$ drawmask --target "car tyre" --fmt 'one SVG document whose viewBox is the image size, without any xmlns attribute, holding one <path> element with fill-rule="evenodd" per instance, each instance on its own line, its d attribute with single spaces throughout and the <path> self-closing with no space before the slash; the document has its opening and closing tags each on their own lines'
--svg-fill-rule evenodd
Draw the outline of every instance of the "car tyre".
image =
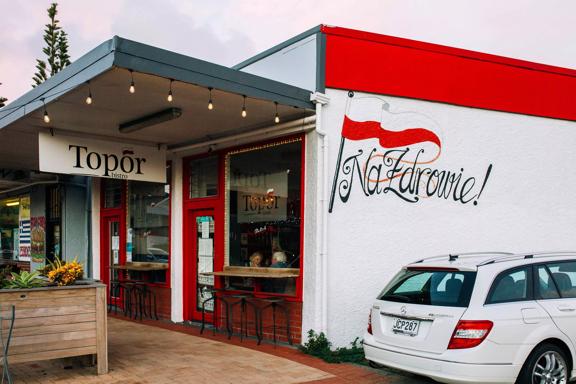
<svg viewBox="0 0 576 384">
<path fill-rule="evenodd" d="M 536 347 L 529 356 L 524 364 L 515 384 L 551 383 L 568 383 L 570 369 L 567 357 L 564 351 L 556 345 L 549 343 L 545 343 Z"/>
<path fill-rule="evenodd" d="M 384 366 L 373 361 L 369 360 L 368 359 L 369 366 L 376 369 L 380 369 L 384 367 Z"/>
</svg>

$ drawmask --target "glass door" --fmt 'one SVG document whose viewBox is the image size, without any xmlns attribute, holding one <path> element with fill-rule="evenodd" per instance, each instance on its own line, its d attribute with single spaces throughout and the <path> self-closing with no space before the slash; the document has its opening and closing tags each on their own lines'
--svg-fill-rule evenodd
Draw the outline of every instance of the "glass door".
<svg viewBox="0 0 576 384">
<path fill-rule="evenodd" d="M 214 304 L 213 300 L 209 300 L 212 296 L 214 285 L 214 276 L 205 274 L 214 271 L 215 222 L 214 217 L 214 211 L 210 209 L 194 210 L 189 211 L 189 221 L 192 225 L 190 236 L 192 237 L 191 258 L 191 272 L 192 276 L 189 276 L 193 281 L 191 294 L 187 297 L 192 298 L 190 318 L 194 320 L 200 320 L 202 315 L 202 306 L 205 305 L 206 319 L 211 322 L 214 309 Z"/>
<path fill-rule="evenodd" d="M 103 218 L 103 223 L 102 252 L 103 264 L 104 270 L 101 271 L 101 275 L 105 283 L 110 287 L 110 282 L 119 280 L 123 277 L 121 274 L 121 270 L 114 268 L 124 264 L 121 251 L 120 230 L 120 216 L 108 216 Z M 115 289 L 110 291 L 109 298 L 112 303 L 117 302 L 122 302 L 121 293 L 116 284 Z"/>
</svg>

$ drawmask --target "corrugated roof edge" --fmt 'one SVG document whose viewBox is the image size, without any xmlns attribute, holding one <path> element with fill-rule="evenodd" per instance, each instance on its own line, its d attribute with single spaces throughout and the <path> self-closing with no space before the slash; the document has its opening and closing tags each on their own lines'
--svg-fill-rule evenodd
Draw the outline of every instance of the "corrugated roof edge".
<svg viewBox="0 0 576 384">
<path fill-rule="evenodd" d="M 92 67 L 92 71 L 88 71 L 75 82 L 76 86 L 81 84 L 98 74 L 106 71 L 113 67 L 112 54 L 116 48 L 119 37 L 115 36 L 111 39 L 107 40 L 85 54 L 65 68 L 39 85 L 24 94 L 0 110 L 0 129 L 17 119 L 43 106 L 41 101 L 29 109 L 24 108 L 32 102 L 39 101 L 44 97 L 47 103 L 57 98 L 62 90 L 58 90 L 58 87 L 65 83 L 73 77 Z M 111 60 L 104 60 L 107 58 Z"/>
<path fill-rule="evenodd" d="M 209 86 L 253 97 L 276 101 L 280 103 L 297 107 L 313 109 L 313 104 L 310 100 L 310 91 L 290 85 L 184 55 L 156 47 L 114 36 L 76 60 L 67 67 L 0 110 L 0 129 L 42 107 L 42 98 L 47 104 L 97 76 L 115 67 L 130 69 L 135 71 L 205 86 Z"/>
<path fill-rule="evenodd" d="M 567 68 L 518 59 L 448 46 L 392 36 L 334 26 L 320 25 L 321 33 L 386 44 L 433 52 L 475 60 L 490 62 L 515 67 L 550 73 L 576 77 L 576 69 Z"/>
</svg>

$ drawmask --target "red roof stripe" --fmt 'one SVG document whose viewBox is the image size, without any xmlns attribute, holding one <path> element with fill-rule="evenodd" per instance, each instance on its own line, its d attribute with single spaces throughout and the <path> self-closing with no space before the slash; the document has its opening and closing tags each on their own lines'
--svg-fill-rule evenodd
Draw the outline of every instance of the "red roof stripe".
<svg viewBox="0 0 576 384">
<path fill-rule="evenodd" d="M 572 120 L 576 120 L 576 71 L 562 68 L 411 40 L 336 27 L 323 26 L 322 31 L 327 35 L 326 52 L 326 87 L 362 91 L 435 101 L 486 109 Z"/>
</svg>

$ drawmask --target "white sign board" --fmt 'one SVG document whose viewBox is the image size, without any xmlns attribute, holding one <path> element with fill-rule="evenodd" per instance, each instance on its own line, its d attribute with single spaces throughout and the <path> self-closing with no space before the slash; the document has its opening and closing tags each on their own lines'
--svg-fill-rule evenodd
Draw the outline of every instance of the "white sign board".
<svg viewBox="0 0 576 384">
<path fill-rule="evenodd" d="M 47 133 L 39 133 L 39 170 L 45 172 L 91 176 L 165 183 L 166 181 L 166 154 L 164 149 L 100 140 L 77 137 L 58 134 L 53 136 Z"/>
</svg>

